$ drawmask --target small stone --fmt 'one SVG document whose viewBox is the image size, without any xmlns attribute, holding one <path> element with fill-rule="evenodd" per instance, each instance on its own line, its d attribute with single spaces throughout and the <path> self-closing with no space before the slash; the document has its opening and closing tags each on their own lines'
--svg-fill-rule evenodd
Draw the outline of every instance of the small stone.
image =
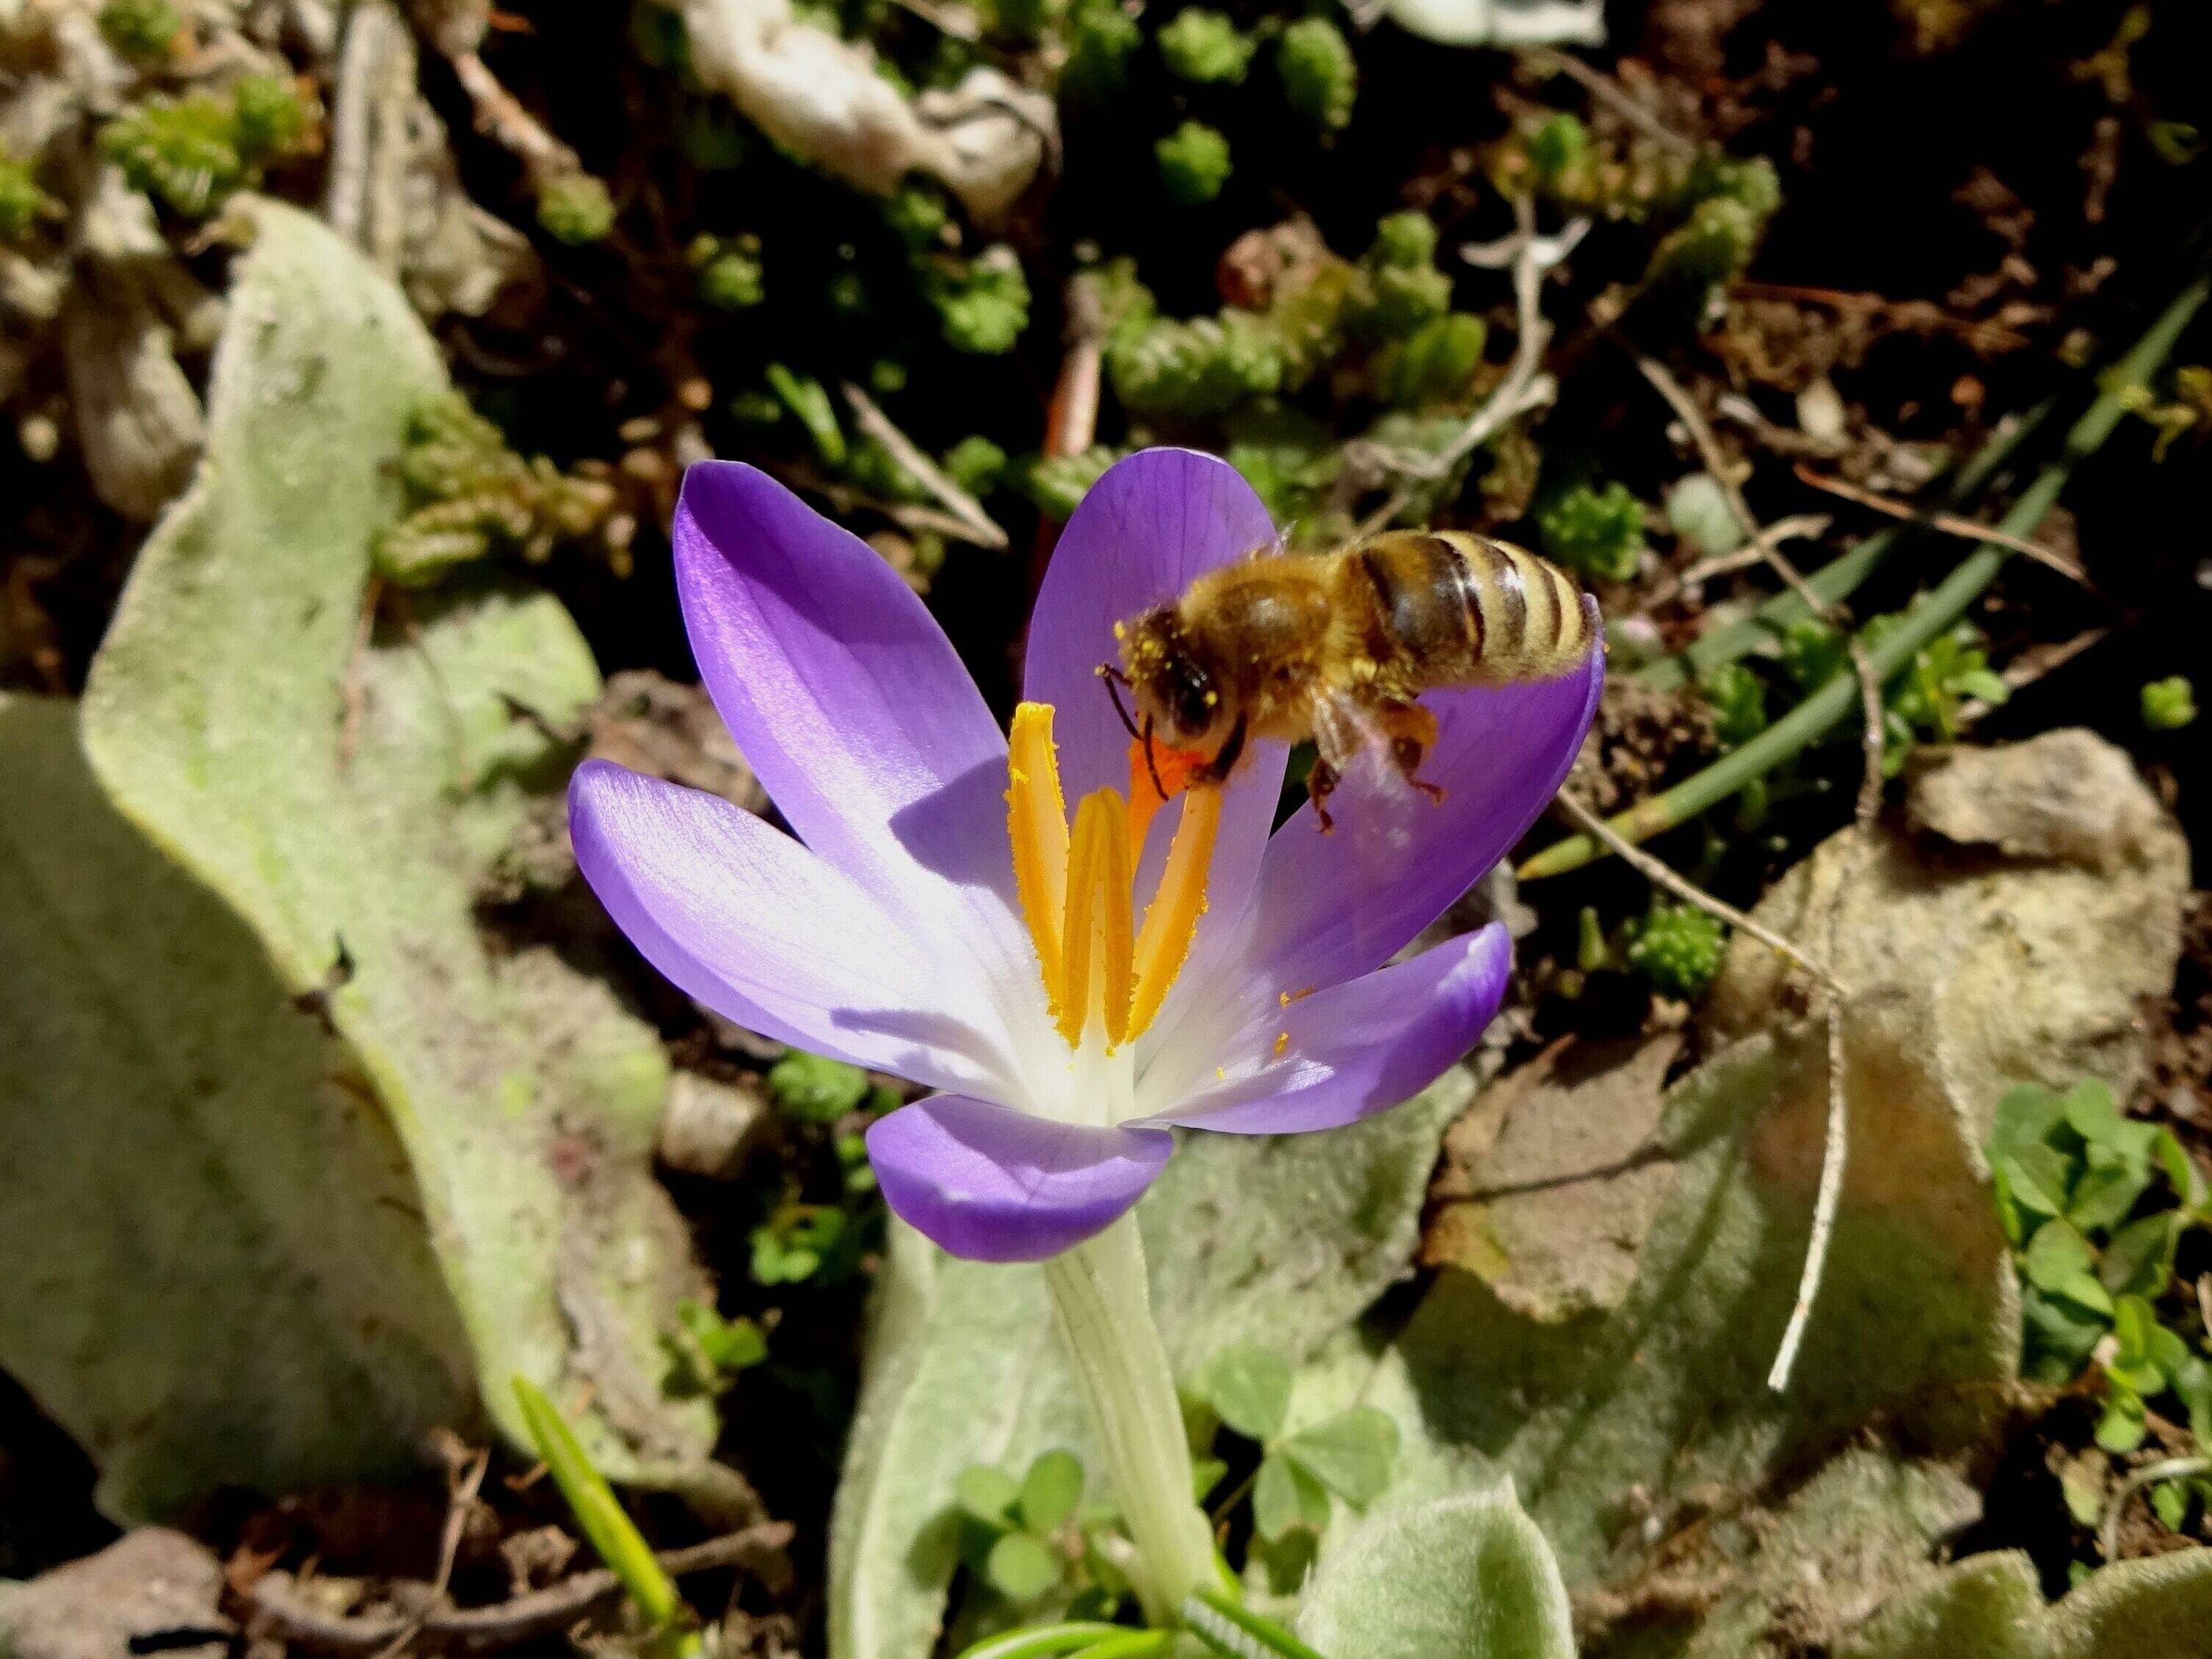
<svg viewBox="0 0 2212 1659">
<path fill-rule="evenodd" d="M 220 1565 L 207 1548 L 180 1532 L 149 1528 L 131 1533 L 95 1554 L 54 1569 L 24 1584 L 0 1586 L 0 1649 L 15 1659 L 115 1659 L 126 1653 L 161 1651 L 186 1656 L 216 1656 L 227 1651 L 233 1629 L 218 1610 L 222 1578 Z"/>
<path fill-rule="evenodd" d="M 676 1171 L 719 1180 L 734 1177 L 769 1119 L 769 1109 L 764 1097 L 753 1089 L 681 1069 L 674 1073 L 659 1128 L 658 1152 L 661 1163 Z"/>
<path fill-rule="evenodd" d="M 1913 775 L 1905 808 L 1911 826 L 1961 846 L 1990 846 L 2014 859 L 2055 859 L 2103 872 L 2142 860 L 2169 822 L 2124 752 L 2083 728 L 2055 730 L 2021 743 L 1993 748 L 1957 748 L 1930 754 Z"/>
</svg>

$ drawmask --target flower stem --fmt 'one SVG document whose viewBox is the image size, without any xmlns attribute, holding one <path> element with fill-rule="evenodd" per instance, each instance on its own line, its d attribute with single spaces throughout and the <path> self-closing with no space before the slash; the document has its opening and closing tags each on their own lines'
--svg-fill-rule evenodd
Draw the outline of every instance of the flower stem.
<svg viewBox="0 0 2212 1659">
<path fill-rule="evenodd" d="M 1192 1633 L 1217 1653 L 1239 1656 L 1253 1653 L 1255 1643 L 1261 1650 L 1291 1659 L 1321 1659 L 1324 1657 L 1281 1626 L 1252 1612 L 1218 1589 L 1200 1589 L 1185 1608 L 1186 1625 Z"/>
<path fill-rule="evenodd" d="M 1693 818 L 1805 748 L 1857 706 L 1858 689 L 1854 677 L 1838 674 L 1760 733 L 1682 782 L 1608 820 L 1608 826 L 1630 842 L 1641 842 Z M 2075 461 L 2098 449 L 2123 416 L 2128 392 L 2148 380 L 2208 295 L 2208 280 L 2200 278 L 2179 295 L 2110 377 L 2103 392 L 2070 430 L 2062 456 L 2045 468 L 1998 526 L 2009 536 L 2023 537 L 2033 530 L 2057 500 Z M 1939 586 L 1922 596 L 1888 633 L 1865 646 L 1875 678 L 1884 682 L 1905 665 L 1918 650 L 1954 622 L 1993 580 L 2009 550 L 1985 543 L 1967 556 Z M 1576 834 L 1552 845 L 1520 866 L 1516 874 L 1524 882 L 1565 873 L 1604 855 L 1607 849 L 1593 836 Z"/>
<path fill-rule="evenodd" d="M 1044 1263 L 1044 1275 L 1096 1422 L 1109 1473 L 1147 1581 L 1137 1585 L 1149 1620 L 1157 1626 L 1172 1624 L 1188 1598 L 1220 1578 L 1208 1522 L 1195 1500 L 1193 1464 L 1170 1367 L 1151 1312 L 1141 1242 L 1133 1214 L 1125 1214 L 1102 1233 Z"/>
</svg>

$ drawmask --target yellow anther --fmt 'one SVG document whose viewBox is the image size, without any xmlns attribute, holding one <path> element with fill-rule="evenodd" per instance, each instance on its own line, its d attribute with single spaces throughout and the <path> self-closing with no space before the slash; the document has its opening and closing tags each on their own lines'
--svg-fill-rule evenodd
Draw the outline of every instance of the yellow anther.
<svg viewBox="0 0 2212 1659">
<path fill-rule="evenodd" d="M 1222 796 L 1218 786 L 1202 785 L 1188 788 L 1157 892 L 1147 909 L 1135 952 L 1136 983 L 1130 1027 L 1139 1034 L 1150 1026 L 1186 959 L 1206 905 L 1206 883 L 1220 818 Z"/>
<path fill-rule="evenodd" d="M 1018 895 L 1034 945 L 1054 1024 L 1070 1047 L 1079 1047 L 1094 1021 L 1111 1048 L 1142 1033 L 1154 1019 L 1187 957 L 1206 904 L 1206 881 L 1222 811 L 1220 790 L 1212 784 L 1184 788 L 1187 757 L 1177 757 L 1168 789 L 1184 801 L 1158 886 L 1139 933 L 1134 925 L 1134 872 L 1152 815 L 1162 803 L 1147 775 L 1128 801 L 1114 787 L 1098 788 L 1079 803 L 1070 830 L 1052 732 L 1054 712 L 1050 705 L 1024 703 L 1016 712 L 1009 742 L 1008 828 Z"/>
<path fill-rule="evenodd" d="M 1060 927 L 1066 908 L 1070 839 L 1053 734 L 1054 709 L 1050 704 L 1023 703 L 1013 716 L 1009 750 L 1009 834 L 1018 896 L 1037 952 L 1042 979 L 1056 1018 L 1060 1014 L 1063 957 Z"/>
<path fill-rule="evenodd" d="M 1099 1018 L 1109 1047 L 1125 1041 L 1129 1028 L 1133 982 L 1132 874 L 1127 834 L 1127 805 L 1118 791 L 1109 787 L 1095 791 L 1078 803 L 1067 872 L 1063 977 L 1056 1023 L 1065 1040 L 1075 1046 L 1093 1016 Z"/>
</svg>

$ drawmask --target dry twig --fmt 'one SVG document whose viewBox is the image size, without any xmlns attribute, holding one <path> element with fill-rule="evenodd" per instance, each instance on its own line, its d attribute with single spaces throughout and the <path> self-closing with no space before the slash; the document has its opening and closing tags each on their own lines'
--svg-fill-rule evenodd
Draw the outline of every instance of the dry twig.
<svg viewBox="0 0 2212 1659">
<path fill-rule="evenodd" d="M 1656 114 L 1638 102 L 1615 80 L 1562 50 L 1546 46 L 1532 45 L 1520 48 L 1522 58 L 1540 70 L 1565 74 L 1579 83 L 1590 95 L 1649 137 L 1680 153 L 1694 155 L 1702 149 L 1697 141 L 1667 126 Z"/>
<path fill-rule="evenodd" d="M 1653 855 L 1620 836 L 1600 816 L 1562 790 L 1553 804 L 1578 829 L 1597 839 L 1654 883 L 1694 907 L 1776 951 L 1838 995 L 1846 989 L 1827 966 L 1811 957 L 1787 938 L 1756 921 L 1753 917 L 1699 888 Z"/>
<path fill-rule="evenodd" d="M 1787 1388 L 1822 1279 L 1840 1200 L 1848 1154 L 1848 1118 L 1842 1010 L 1846 993 L 1831 978 L 1826 1013 L 1828 1108 L 1822 1166 L 1808 1247 L 1796 1297 L 1767 1380 L 1778 1394 Z M 1766 562 L 1814 614 L 1841 626 L 1860 692 L 1863 727 L 1862 776 L 1855 809 L 1852 840 L 1829 912 L 1828 955 L 1834 956 L 1843 894 L 1853 885 L 1879 806 L 1883 777 L 1883 727 L 1880 687 L 1862 641 L 1840 620 L 1839 608 L 1826 604 L 1771 540 L 1763 544 Z M 1680 419 L 1746 536 L 1759 543 L 1761 529 L 1732 477 L 1712 428 L 1689 394 L 1662 364 L 1639 355 L 1638 367 Z"/>
<path fill-rule="evenodd" d="M 452 53 L 448 59 L 475 109 L 477 130 L 492 137 L 521 161 L 532 187 L 541 189 L 548 183 L 581 173 L 581 161 L 574 149 L 556 137 L 505 88 L 474 50 Z"/>
<path fill-rule="evenodd" d="M 2032 539 L 2013 536 L 1995 527 L 1945 511 L 1926 511 L 1850 482 L 1818 472 L 1802 462 L 1793 468 L 1798 478 L 1808 485 L 1898 520 L 1979 544 L 1990 544 L 2014 550 L 2092 591 L 2098 592 L 2084 570 L 2074 562 Z"/>
<path fill-rule="evenodd" d="M 1079 281 L 1068 286 L 1066 350 L 1048 409 L 1042 449 L 1048 457 L 1069 457 L 1084 452 L 1094 441 L 1102 377 L 1104 327 L 1095 291 Z"/>
<path fill-rule="evenodd" d="M 2212 1455 L 2169 1457 L 2145 1466 L 2129 1474 L 2107 1505 L 2100 1528 L 2100 1550 L 2107 1563 L 2118 1559 L 2118 1530 L 2126 1504 L 2136 1493 L 2149 1486 L 2167 1480 L 2197 1477 L 2212 1474 Z"/>
<path fill-rule="evenodd" d="M 1794 539 L 1813 539 L 1825 533 L 1832 521 L 1826 515 L 1803 514 L 1777 520 L 1735 551 L 1698 562 L 1677 574 L 1638 606 L 1638 613 L 1647 615 L 1658 611 L 1686 588 L 1753 564 L 1768 562 L 1780 543 Z"/>
<path fill-rule="evenodd" d="M 863 390 L 848 380 L 840 387 L 861 430 L 878 441 L 899 465 L 920 481 L 961 526 L 960 538 L 994 551 L 1009 546 L 1008 534 L 993 520 L 975 499 L 951 479 L 890 420 Z"/>
<path fill-rule="evenodd" d="M 453 1609 L 428 1585 L 409 1585 L 395 1594 L 422 1603 L 421 1612 L 356 1615 L 327 1613 L 303 1597 L 292 1574 L 270 1571 L 244 1593 L 250 1630 L 336 1659 L 362 1659 L 410 1636 L 481 1652 L 501 1650 L 532 1639 L 557 1635 L 613 1605 L 623 1590 L 613 1571 L 598 1569 L 574 1575 L 556 1584 L 487 1607 Z M 782 1553 L 793 1533 L 788 1522 L 765 1522 L 684 1549 L 662 1553 L 658 1559 L 672 1577 L 737 1566 L 769 1577 L 783 1571 Z"/>
<path fill-rule="evenodd" d="M 1510 263 L 1513 272 L 1517 324 L 1516 350 L 1504 378 L 1445 448 L 1430 454 L 1355 441 L 1344 447 L 1346 485 L 1356 490 L 1388 477 L 1400 479 L 1384 505 L 1361 524 L 1355 535 L 1370 535 L 1394 520 L 1412 498 L 1407 478 L 1430 483 L 1446 477 L 1459 462 L 1519 416 L 1548 404 L 1557 394 L 1556 381 L 1540 368 L 1553 331 L 1541 312 L 1540 290 L 1545 276 L 1566 258 L 1590 227 L 1589 219 L 1574 219 L 1553 236 L 1535 234 L 1533 201 L 1525 196 L 1516 198 L 1517 231 L 1498 244 L 1464 246 L 1462 257 L 1478 265 L 1493 269 Z"/>
</svg>

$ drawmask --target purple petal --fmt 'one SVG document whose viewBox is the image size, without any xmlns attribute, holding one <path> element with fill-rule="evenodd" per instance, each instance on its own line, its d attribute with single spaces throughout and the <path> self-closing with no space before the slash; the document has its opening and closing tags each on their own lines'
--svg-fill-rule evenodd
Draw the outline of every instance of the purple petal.
<svg viewBox="0 0 2212 1659">
<path fill-rule="evenodd" d="M 1496 1014 L 1510 976 L 1512 944 L 1504 926 L 1494 923 L 1471 935 L 1447 941 L 1413 958 L 1292 1002 L 1231 1042 L 1226 1059 L 1176 1066 L 1185 1079 L 1198 1070 L 1197 1086 L 1179 1087 L 1176 1074 L 1146 1075 L 1142 1093 L 1177 1102 L 1140 1123 L 1169 1123 L 1234 1133 L 1288 1133 L 1341 1127 L 1406 1102 L 1468 1051 Z"/>
<path fill-rule="evenodd" d="M 1244 972 L 1270 994 L 1334 985 L 1386 963 L 1508 852 L 1547 806 L 1572 766 L 1597 707 L 1604 674 L 1601 647 L 1577 672 L 1552 681 L 1434 692 L 1423 699 L 1439 717 L 1439 736 L 1421 772 L 1447 792 L 1443 804 L 1433 804 L 1402 787 L 1378 753 L 1364 754 L 1330 799 L 1336 830 L 1322 836 L 1310 805 L 1291 816 L 1269 842 L 1245 940 Z"/>
<path fill-rule="evenodd" d="M 1071 801 L 1103 785 L 1128 789 L 1128 740 L 1096 671 L 1119 658 L 1113 627 L 1176 598 L 1199 574 L 1274 545 L 1278 535 L 1262 502 L 1235 469 L 1214 456 L 1184 449 L 1152 447 L 1118 462 L 1094 483 L 1062 530 L 1039 592 L 1026 646 L 1023 695 L 1026 700 L 1053 703 L 1066 793 Z"/>
<path fill-rule="evenodd" d="M 1060 533 L 1031 618 L 1025 656 L 1024 696 L 1053 704 L 1065 793 L 1070 804 L 1102 785 L 1129 789 L 1129 739 L 1096 672 L 1119 657 L 1113 626 L 1177 597 L 1197 575 L 1276 544 L 1278 532 L 1255 492 L 1225 460 L 1195 451 L 1162 447 L 1144 450 L 1110 467 L 1085 495 Z M 1189 1000 L 1191 982 L 1220 961 L 1248 905 L 1279 798 L 1286 750 L 1278 744 L 1255 744 L 1227 787 L 1209 882 L 1209 906 L 1187 969 L 1157 1028 L 1169 1029 Z M 1176 813 L 1164 811 L 1149 839 L 1150 854 L 1139 873 L 1139 896 L 1152 890 Z"/>
<path fill-rule="evenodd" d="M 749 465 L 710 461 L 686 473 L 672 532 L 677 578 L 693 653 L 719 712 L 785 819 L 811 849 L 954 951 L 973 952 L 994 972 L 1027 962 L 1028 945 L 1012 920 L 1012 879 L 1005 825 L 1006 741 L 979 691 L 922 602 L 866 543 L 815 513 L 783 486 Z"/>
<path fill-rule="evenodd" d="M 1059 1122 L 969 1097 L 946 1094 L 910 1104 L 877 1121 L 866 1133 L 867 1149 L 885 1200 L 895 1212 L 955 1256 L 993 1261 L 1030 1261 L 1047 1259 L 1096 1234 L 1131 1207 L 1164 1167 L 1173 1149 L 1172 1135 L 1158 1127 L 1103 1127 Z"/>
<path fill-rule="evenodd" d="M 642 776 L 607 762 L 587 762 L 574 774 L 569 793 L 570 830 L 581 872 L 621 929 L 656 968 L 686 993 L 726 1018 L 779 1041 L 937 1087 L 1001 1089 L 1011 1069 L 1004 1024 L 975 978 L 953 972 L 931 948 L 907 933 L 868 891 L 796 841 L 720 798 Z"/>
</svg>

